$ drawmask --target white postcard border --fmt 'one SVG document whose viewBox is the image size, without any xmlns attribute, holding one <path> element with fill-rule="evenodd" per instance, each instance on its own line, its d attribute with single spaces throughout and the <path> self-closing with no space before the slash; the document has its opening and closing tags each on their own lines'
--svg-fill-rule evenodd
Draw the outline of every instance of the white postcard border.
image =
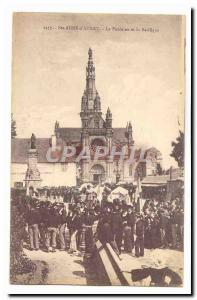
<svg viewBox="0 0 197 300">
<path fill-rule="evenodd" d="M 3 106 L 0 113 L 1 124 L 1 133 L 2 141 L 0 149 L 1 165 L 2 169 L 1 172 L 2 178 L 0 188 L 3 206 L 1 209 L 1 228 L 3 232 L 3 247 L 1 247 L 1 254 L 4 264 L 3 269 L 6 270 L 3 279 L 3 288 L 4 294 L 185 294 L 190 293 L 191 281 L 191 230 L 190 226 L 191 214 L 191 151 L 191 141 L 190 137 L 191 133 L 191 79 L 190 70 L 191 64 L 190 45 L 191 41 L 190 36 L 191 29 L 190 10 L 189 4 L 185 6 L 185 1 L 156 1 L 122 1 L 107 1 L 102 0 L 98 1 L 83 1 L 77 0 L 69 1 L 29 0 L 28 3 L 24 0 L 7 0 L 1 10 L 1 38 L 3 47 L 1 47 L 1 55 L 3 59 L 3 65 L 0 80 L 3 84 L 3 89 L 1 89 L 1 95 Z M 187 30 L 186 39 L 187 39 L 186 50 L 186 96 L 185 119 L 185 133 L 186 137 L 185 144 L 185 215 L 185 233 L 184 270 L 184 285 L 182 288 L 140 287 L 105 287 L 79 286 L 45 285 L 30 286 L 20 285 L 9 285 L 9 243 L 10 207 L 9 202 L 10 180 L 10 171 L 8 167 L 10 164 L 10 138 L 11 84 L 11 67 L 12 55 L 11 51 L 12 13 L 17 11 L 30 12 L 79 12 L 109 13 L 168 14 L 184 14 L 187 18 L 187 22 L 186 26 Z"/>
</svg>

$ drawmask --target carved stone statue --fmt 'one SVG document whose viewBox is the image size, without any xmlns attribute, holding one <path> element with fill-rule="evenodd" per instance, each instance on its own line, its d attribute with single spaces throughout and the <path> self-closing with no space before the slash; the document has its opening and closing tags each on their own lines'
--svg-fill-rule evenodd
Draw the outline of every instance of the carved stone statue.
<svg viewBox="0 0 197 300">
<path fill-rule="evenodd" d="M 28 187 L 32 186 L 32 187 L 36 188 L 40 186 L 42 180 L 40 176 L 40 173 L 37 166 L 38 158 L 38 153 L 36 147 L 36 138 L 33 132 L 30 141 L 30 148 L 28 151 L 28 165 L 25 178 L 24 180 L 25 182 L 25 186 Z"/>
<path fill-rule="evenodd" d="M 36 149 L 36 138 L 34 134 L 32 132 L 31 140 L 30 138 L 31 142 L 31 147 L 29 148 L 33 149 Z"/>
</svg>

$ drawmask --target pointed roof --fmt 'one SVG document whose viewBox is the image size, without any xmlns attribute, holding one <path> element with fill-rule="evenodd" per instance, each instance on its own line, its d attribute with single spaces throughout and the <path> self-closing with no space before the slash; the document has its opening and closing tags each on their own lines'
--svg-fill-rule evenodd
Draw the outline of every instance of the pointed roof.
<svg viewBox="0 0 197 300">
<path fill-rule="evenodd" d="M 88 51 L 89 60 L 93 59 L 92 58 L 92 49 L 90 47 Z"/>
<path fill-rule="evenodd" d="M 81 111 L 83 112 L 86 110 L 91 112 L 95 110 L 101 110 L 101 106 L 100 99 L 98 92 L 96 89 L 95 82 L 95 69 L 93 61 L 92 49 L 90 48 L 89 47 L 88 54 L 88 62 L 86 68 L 86 87 L 82 97 L 81 107 Z"/>
</svg>

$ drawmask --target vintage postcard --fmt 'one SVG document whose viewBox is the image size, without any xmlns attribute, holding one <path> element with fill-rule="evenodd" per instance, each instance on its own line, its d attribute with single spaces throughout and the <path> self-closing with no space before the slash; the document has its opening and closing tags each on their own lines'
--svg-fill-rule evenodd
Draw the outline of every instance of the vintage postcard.
<svg viewBox="0 0 197 300">
<path fill-rule="evenodd" d="M 185 72 L 186 17 L 182 15 L 152 14 L 107 14 L 47 13 L 13 13 L 13 20 L 11 161 L 11 232 L 10 255 L 10 285 L 70 285 L 93 286 L 113 286 L 182 288 L 186 279 L 184 275 L 184 198 Z"/>
</svg>

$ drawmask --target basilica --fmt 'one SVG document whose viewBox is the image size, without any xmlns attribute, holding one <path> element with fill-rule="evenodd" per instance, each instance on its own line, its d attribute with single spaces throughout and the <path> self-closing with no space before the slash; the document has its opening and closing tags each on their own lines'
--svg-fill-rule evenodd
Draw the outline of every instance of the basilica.
<svg viewBox="0 0 197 300">
<path fill-rule="evenodd" d="M 134 182 L 140 177 L 141 179 L 149 175 L 156 175 L 158 167 L 162 161 L 162 157 L 160 151 L 153 147 L 146 149 L 139 149 L 135 144 L 133 137 L 133 129 L 130 121 L 126 122 L 125 127 L 119 128 L 113 126 L 113 118 L 112 111 L 109 107 L 104 115 L 101 106 L 102 101 L 96 88 L 95 77 L 95 66 L 94 66 L 92 49 L 88 50 L 88 60 L 86 68 L 86 85 L 81 100 L 81 108 L 80 112 L 81 124 L 80 128 L 61 127 L 57 120 L 54 127 L 54 132 L 51 137 L 43 138 L 35 138 L 36 132 L 34 136 L 34 146 L 32 150 L 30 139 L 16 138 L 12 139 L 12 166 L 11 170 L 12 186 L 21 183 L 21 185 L 30 183 L 29 174 L 32 174 L 32 185 L 34 180 L 34 174 L 36 174 L 36 184 L 44 186 L 70 186 L 87 182 L 99 183 L 104 182 L 115 183 L 120 182 Z M 76 150 L 73 156 L 66 157 L 64 160 L 59 158 L 55 159 L 57 152 L 66 146 L 75 147 Z M 82 149 L 89 149 L 89 159 L 84 156 L 78 161 L 77 158 Z M 54 159 L 51 162 L 47 157 L 47 153 L 50 148 Z M 113 154 L 113 159 L 109 159 L 112 152 Z M 121 156 L 124 149 L 124 156 Z"/>
</svg>

